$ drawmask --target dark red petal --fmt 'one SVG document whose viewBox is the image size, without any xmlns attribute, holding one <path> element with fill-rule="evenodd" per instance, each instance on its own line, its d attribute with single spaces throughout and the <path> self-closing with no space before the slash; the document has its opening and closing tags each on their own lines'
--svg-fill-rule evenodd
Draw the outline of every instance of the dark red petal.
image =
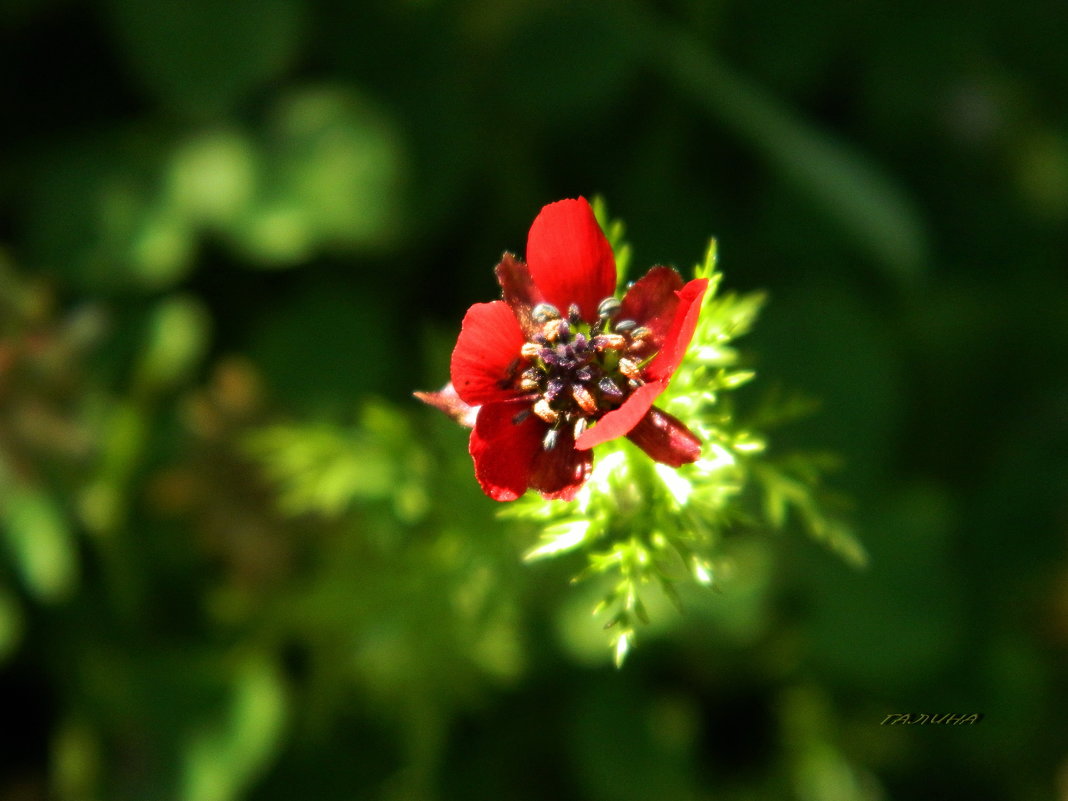
<svg viewBox="0 0 1068 801">
<path fill-rule="evenodd" d="M 462 425 L 469 428 L 473 427 L 479 407 L 469 405 L 460 399 L 452 382 L 448 382 L 438 392 L 427 392 L 419 391 L 413 392 L 414 396 L 425 403 L 443 412 Z"/>
<path fill-rule="evenodd" d="M 533 222 L 528 235 L 526 257 L 534 282 L 546 300 L 564 313 L 572 302 L 578 304 L 583 318 L 590 323 L 596 320 L 598 303 L 615 292 L 616 270 L 611 246 L 601 230 L 587 201 L 581 198 L 557 201 L 544 207 Z"/>
<path fill-rule="evenodd" d="M 626 436 L 655 461 L 674 467 L 693 462 L 701 457 L 701 442 L 683 423 L 673 416 L 653 406 Z"/>
<path fill-rule="evenodd" d="M 678 272 L 672 268 L 664 266 L 658 266 L 651 269 L 629 288 L 622 301 L 622 305 L 617 319 L 633 319 L 638 325 L 648 327 L 653 333 L 651 339 L 657 350 L 661 348 L 668 335 L 679 304 L 678 290 L 682 289 L 684 282 Z"/>
<path fill-rule="evenodd" d="M 708 284 L 708 279 L 703 278 L 690 281 L 677 294 L 679 301 L 670 328 L 661 345 L 661 349 L 646 369 L 645 374 L 649 380 L 668 380 L 680 364 L 693 336 L 701 309 L 702 300 Z"/>
<path fill-rule="evenodd" d="M 476 476 L 484 492 L 494 500 L 503 501 L 514 500 L 523 494 L 530 485 L 535 459 L 542 451 L 542 440 L 548 426 L 533 414 L 517 425 L 513 421 L 518 411 L 515 404 L 491 403 L 480 408 L 469 444 L 469 450 L 474 462 Z"/>
<path fill-rule="evenodd" d="M 561 428 L 555 447 L 549 451 L 541 450 L 534 457 L 530 485 L 539 490 L 545 499 L 571 500 L 586 481 L 591 470 L 593 458 L 591 450 L 576 450 L 571 427 Z"/>
<path fill-rule="evenodd" d="M 511 254 L 506 252 L 495 269 L 495 273 L 502 290 L 504 300 L 510 307 L 514 315 L 529 339 L 538 329 L 531 316 L 533 307 L 542 302 L 544 298 L 532 279 L 528 265 Z"/>
<path fill-rule="evenodd" d="M 472 406 L 515 398 L 517 394 L 510 379 L 518 367 L 521 347 L 526 340 L 515 317 L 508 305 L 503 300 L 473 305 L 465 315 L 459 337 L 451 358 L 451 379 L 460 398 Z"/>
<path fill-rule="evenodd" d="M 627 434 L 634 428 L 645 415 L 656 398 L 666 389 L 667 381 L 646 383 L 631 394 L 619 408 L 604 415 L 597 424 L 585 431 L 578 439 L 575 447 L 581 450 L 589 449 L 599 444 Z"/>
</svg>

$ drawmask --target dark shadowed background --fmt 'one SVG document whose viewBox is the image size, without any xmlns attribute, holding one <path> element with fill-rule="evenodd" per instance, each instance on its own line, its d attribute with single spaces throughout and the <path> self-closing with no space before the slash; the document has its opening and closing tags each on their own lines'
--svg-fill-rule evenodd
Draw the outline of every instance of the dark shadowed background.
<svg viewBox="0 0 1068 801">
<path fill-rule="evenodd" d="M 384 799 L 1068 799 L 1068 103 L 1068 4 L 1037 2 L 667 2 L 168 0 L 5 0 L 0 22 L 0 801 Z M 588 611 L 596 591 L 567 583 L 582 561 L 522 565 L 529 536 L 500 520 L 472 477 L 463 433 L 410 400 L 410 390 L 439 386 L 464 309 L 497 294 L 491 270 L 502 250 L 523 251 L 528 224 L 546 202 L 599 194 L 626 224 L 636 271 L 662 261 L 689 269 L 716 235 L 727 288 L 769 291 L 769 303 L 743 348 L 759 373 L 742 404 L 775 390 L 819 400 L 813 413 L 774 433 L 773 444 L 836 452 L 843 466 L 833 477 L 872 563 L 858 572 L 798 532 L 744 538 L 733 545 L 734 580 L 679 614 L 665 607 L 618 672 Z M 984 715 L 980 724 L 880 726 L 889 713 Z"/>
</svg>

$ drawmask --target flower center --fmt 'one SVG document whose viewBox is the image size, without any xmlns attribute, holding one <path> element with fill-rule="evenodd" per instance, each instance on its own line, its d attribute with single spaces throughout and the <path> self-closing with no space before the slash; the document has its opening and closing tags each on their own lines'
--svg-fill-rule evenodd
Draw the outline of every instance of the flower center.
<svg viewBox="0 0 1068 801">
<path fill-rule="evenodd" d="M 521 354 L 530 363 L 519 378 L 520 389 L 535 396 L 533 406 L 516 416 L 515 422 L 520 422 L 532 412 L 551 426 L 543 440 L 545 451 L 554 448 L 561 429 L 570 425 L 576 438 L 580 436 L 590 421 L 619 406 L 632 391 L 643 384 L 642 369 L 655 356 L 650 329 L 638 326 L 633 320 L 615 320 L 622 305 L 617 298 L 608 297 L 598 305 L 598 320 L 591 325 L 582 319 L 577 305 L 571 305 L 565 317 L 551 304 L 541 303 L 533 309 L 533 317 L 541 329 L 522 347 Z"/>
</svg>

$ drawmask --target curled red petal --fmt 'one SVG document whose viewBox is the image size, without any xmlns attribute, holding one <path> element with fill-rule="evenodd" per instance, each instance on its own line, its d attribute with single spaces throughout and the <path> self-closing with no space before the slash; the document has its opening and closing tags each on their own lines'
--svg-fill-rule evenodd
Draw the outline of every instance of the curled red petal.
<svg viewBox="0 0 1068 801">
<path fill-rule="evenodd" d="M 412 394 L 424 403 L 440 410 L 462 425 L 469 428 L 474 426 L 479 407 L 467 404 L 459 397 L 452 382 L 447 382 L 440 391 L 432 392 L 417 391 Z"/>
<path fill-rule="evenodd" d="M 517 393 L 512 380 L 519 366 L 521 348 L 525 340 L 522 330 L 508 305 L 503 300 L 472 305 L 465 316 L 457 343 L 452 354 L 450 371 L 452 382 L 459 397 L 468 404 L 475 405 L 503 401 L 515 397 Z"/>
<path fill-rule="evenodd" d="M 571 427 L 565 427 L 560 430 L 554 449 L 547 451 L 541 449 L 534 457 L 530 481 L 530 486 L 538 490 L 547 499 L 571 500 L 586 481 L 592 468 L 593 455 L 590 450 L 576 450 Z"/>
<path fill-rule="evenodd" d="M 501 287 L 504 300 L 510 307 L 520 326 L 529 339 L 538 329 L 532 318 L 532 308 L 544 300 L 542 293 L 534 283 L 528 265 L 506 251 L 494 271 Z"/>
<path fill-rule="evenodd" d="M 491 403 L 480 409 L 469 443 L 469 451 L 473 459 L 476 477 L 485 493 L 496 501 L 514 501 L 529 488 L 535 455 L 542 449 L 542 438 L 547 427 L 539 418 L 531 416 L 519 424 L 513 422 L 517 412 L 515 404 Z"/>
<path fill-rule="evenodd" d="M 676 467 L 696 461 L 701 455 L 701 441 L 678 419 L 653 405 L 626 436 L 655 461 L 671 466 Z"/>
<path fill-rule="evenodd" d="M 623 299 L 618 319 L 629 319 L 653 331 L 650 339 L 657 350 L 661 349 L 670 332 L 679 303 L 678 291 L 683 288 L 684 282 L 679 273 L 671 267 L 657 266 L 651 269 L 628 289 Z"/>
<path fill-rule="evenodd" d="M 690 281 L 680 290 L 676 292 L 679 300 L 672 322 L 658 353 L 646 368 L 645 375 L 649 380 L 666 382 L 673 374 L 681 362 L 695 331 L 701 308 L 702 300 L 708 284 L 708 279 L 702 278 Z"/>
<path fill-rule="evenodd" d="M 528 235 L 526 258 L 534 283 L 547 301 L 565 313 L 570 304 L 577 303 L 583 318 L 590 323 L 596 320 L 598 302 L 614 293 L 616 281 L 615 261 L 609 242 L 599 227 L 589 203 L 582 197 L 555 202 L 544 207 L 533 222 Z"/>
<path fill-rule="evenodd" d="M 666 389 L 667 381 L 647 383 L 635 390 L 620 407 L 604 415 L 597 424 L 585 431 L 577 440 L 575 447 L 581 450 L 589 449 L 599 444 L 627 434 L 634 428 L 645 415 L 654 401 Z"/>
<path fill-rule="evenodd" d="M 574 496 L 588 477 L 592 463 L 592 453 L 575 450 L 570 430 L 563 428 L 552 451 L 544 451 L 543 442 L 548 426 L 536 416 L 530 415 L 521 422 L 515 423 L 517 411 L 516 404 L 495 403 L 481 407 L 468 447 L 474 462 L 476 476 L 484 492 L 497 501 L 515 500 L 529 488 L 536 488 L 545 498 L 570 500 Z"/>
</svg>

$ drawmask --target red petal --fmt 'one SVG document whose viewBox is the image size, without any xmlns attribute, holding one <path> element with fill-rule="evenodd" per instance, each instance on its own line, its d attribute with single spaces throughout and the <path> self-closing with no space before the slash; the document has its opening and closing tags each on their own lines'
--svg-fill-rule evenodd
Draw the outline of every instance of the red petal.
<svg viewBox="0 0 1068 801">
<path fill-rule="evenodd" d="M 535 456 L 542 450 L 542 439 L 547 428 L 544 422 L 532 415 L 518 425 L 512 422 L 518 410 L 514 404 L 494 403 L 481 407 L 469 443 L 469 450 L 474 462 L 476 476 L 484 492 L 494 500 L 503 501 L 515 500 L 529 488 Z"/>
<path fill-rule="evenodd" d="M 495 273 L 502 290 L 504 300 L 510 307 L 522 329 L 529 338 L 538 330 L 538 326 L 534 323 L 531 315 L 533 307 L 542 302 L 544 298 L 534 283 L 528 266 L 510 253 L 506 252 L 495 269 Z"/>
<path fill-rule="evenodd" d="M 588 477 L 592 464 L 592 453 L 575 450 L 570 430 L 562 428 L 554 450 L 544 451 L 542 443 L 548 426 L 536 416 L 530 416 L 517 425 L 513 421 L 517 412 L 515 404 L 491 404 L 481 408 L 470 441 L 469 449 L 474 461 L 476 476 L 485 494 L 498 501 L 515 500 L 530 487 L 538 489 L 545 498 L 570 500 Z"/>
<path fill-rule="evenodd" d="M 525 338 L 513 313 L 504 301 L 474 304 L 464 317 L 461 332 L 451 358 L 451 378 L 459 397 L 469 404 L 477 405 L 510 399 L 518 394 L 510 378 L 518 366 L 521 347 Z"/>
<path fill-rule="evenodd" d="M 646 414 L 626 436 L 655 461 L 674 467 L 693 462 L 701 457 L 701 442 L 683 423 L 673 416 L 654 406 L 650 408 Z"/>
<path fill-rule="evenodd" d="M 701 309 L 701 302 L 708 285 L 708 279 L 703 278 L 690 281 L 676 293 L 679 300 L 670 328 L 661 345 L 661 349 L 646 369 L 645 373 L 649 380 L 666 382 L 673 374 L 681 362 L 693 336 Z"/>
<path fill-rule="evenodd" d="M 438 392 L 425 392 L 419 391 L 413 392 L 414 396 L 425 403 L 443 412 L 465 427 L 472 428 L 475 423 L 478 407 L 469 405 L 460 399 L 453 384 L 449 382 Z"/>
<path fill-rule="evenodd" d="M 623 299 L 621 308 L 617 319 L 629 319 L 652 330 L 653 334 L 651 339 L 657 350 L 661 349 L 668 335 L 679 304 L 679 297 L 677 293 L 683 286 L 683 280 L 677 271 L 669 267 L 659 266 L 652 268 L 640 279 L 629 288 Z"/>
<path fill-rule="evenodd" d="M 587 201 L 581 198 L 557 201 L 544 207 L 533 222 L 528 235 L 526 257 L 534 282 L 546 300 L 565 313 L 571 303 L 577 303 L 585 320 L 592 323 L 597 317 L 597 307 L 600 301 L 614 293 L 616 282 L 615 262 L 611 247 L 599 226 Z"/>
<path fill-rule="evenodd" d="M 549 451 L 541 450 L 535 455 L 530 485 L 539 490 L 545 499 L 571 500 L 588 478 L 592 466 L 593 456 L 589 450 L 576 450 L 571 427 L 561 428 L 555 447 Z"/>
<path fill-rule="evenodd" d="M 575 447 L 581 450 L 589 449 L 596 445 L 627 434 L 633 429 L 646 414 L 656 398 L 666 388 L 667 382 L 649 382 L 633 392 L 619 408 L 604 415 L 597 424 L 587 430 L 578 438 Z"/>
</svg>

